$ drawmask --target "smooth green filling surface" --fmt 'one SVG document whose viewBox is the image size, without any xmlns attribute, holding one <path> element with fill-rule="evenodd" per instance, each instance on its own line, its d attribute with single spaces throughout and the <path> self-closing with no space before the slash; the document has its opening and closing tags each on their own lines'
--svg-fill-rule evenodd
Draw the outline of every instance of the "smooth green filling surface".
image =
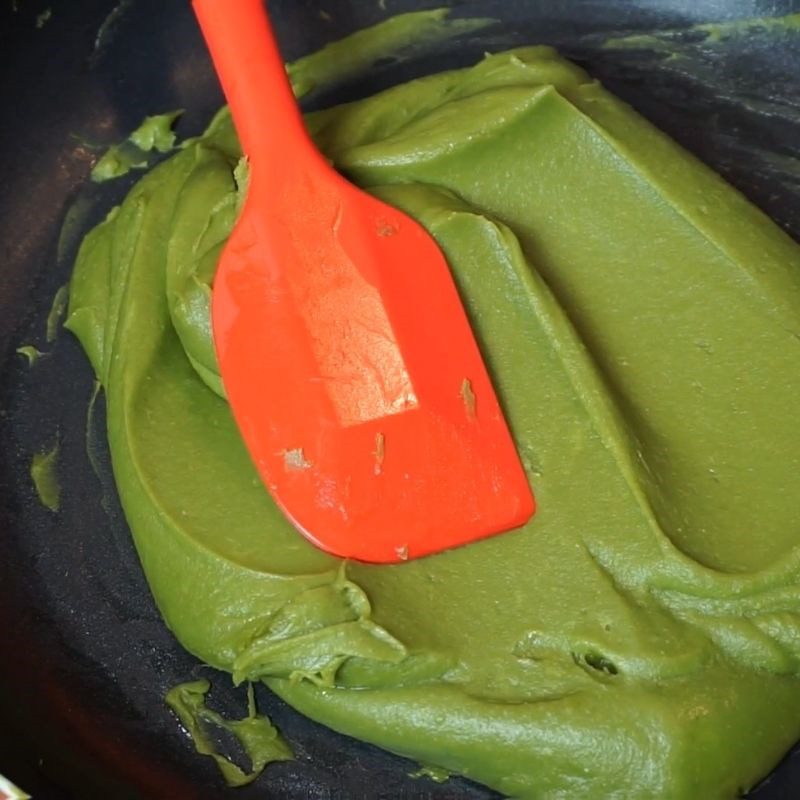
<svg viewBox="0 0 800 800">
<path fill-rule="evenodd" d="M 800 735 L 800 558 L 797 505 L 800 494 L 800 250 L 737 192 L 549 48 L 527 48 L 488 57 L 471 69 L 438 74 L 308 118 L 321 150 L 353 180 L 420 219 L 448 256 L 536 494 L 539 511 L 524 529 L 397 567 L 343 563 L 316 550 L 284 520 L 255 474 L 222 394 L 207 314 L 216 261 L 236 217 L 241 188 L 233 174 L 241 157 L 229 117 L 223 111 L 204 134 L 143 178 L 82 246 L 71 286 L 68 326 L 80 337 L 106 393 L 110 445 L 119 492 L 148 579 L 166 622 L 189 651 L 240 680 L 262 680 L 305 714 L 335 728 L 449 772 L 463 774 L 516 798 L 731 798 L 763 776 Z"/>
</svg>

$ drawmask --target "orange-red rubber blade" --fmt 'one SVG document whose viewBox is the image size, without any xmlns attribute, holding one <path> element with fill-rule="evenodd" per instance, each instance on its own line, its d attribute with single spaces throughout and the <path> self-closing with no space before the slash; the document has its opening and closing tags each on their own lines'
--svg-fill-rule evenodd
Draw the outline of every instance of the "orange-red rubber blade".
<svg viewBox="0 0 800 800">
<path fill-rule="evenodd" d="M 535 511 L 533 496 L 444 256 L 431 236 L 415 221 L 350 184 L 329 167 L 305 134 L 260 0 L 195 0 L 195 5 L 251 166 L 250 186 L 240 219 L 222 254 L 213 288 L 212 322 L 220 370 L 233 413 L 260 476 L 287 517 L 317 546 L 338 556 L 377 563 L 399 562 L 459 546 L 524 524 Z M 236 36 L 236 48 L 214 42 L 222 36 Z"/>
</svg>

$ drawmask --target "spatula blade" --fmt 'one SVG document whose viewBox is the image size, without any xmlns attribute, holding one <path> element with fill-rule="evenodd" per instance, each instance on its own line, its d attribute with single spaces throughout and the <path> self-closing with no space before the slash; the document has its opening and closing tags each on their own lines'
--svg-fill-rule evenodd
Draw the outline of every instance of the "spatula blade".
<svg viewBox="0 0 800 800">
<path fill-rule="evenodd" d="M 414 220 L 353 186 L 330 169 L 324 181 L 316 172 L 273 194 L 264 186 L 252 187 L 241 217 L 221 259 L 214 285 L 213 326 L 220 367 L 232 409 L 260 476 L 287 517 L 316 545 L 338 556 L 379 563 L 397 562 L 437 552 L 520 526 L 532 516 L 536 504 L 444 256 L 431 236 Z"/>
</svg>

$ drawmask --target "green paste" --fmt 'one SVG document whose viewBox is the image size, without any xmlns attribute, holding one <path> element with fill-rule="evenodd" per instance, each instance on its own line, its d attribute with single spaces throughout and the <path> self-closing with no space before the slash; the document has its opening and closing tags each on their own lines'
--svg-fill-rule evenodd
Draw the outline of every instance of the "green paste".
<svg viewBox="0 0 800 800">
<path fill-rule="evenodd" d="M 702 36 L 704 44 L 713 45 L 738 37 L 749 37 L 762 33 L 770 33 L 774 35 L 784 35 L 800 32 L 800 13 L 779 16 L 736 19 L 712 23 L 695 24 L 684 28 L 663 29 L 645 34 L 633 34 L 611 37 L 604 42 L 603 47 L 612 50 L 641 49 L 668 54 L 675 52 L 675 46 L 680 44 L 684 36 Z"/>
<path fill-rule="evenodd" d="M 292 750 L 265 716 L 257 715 L 252 684 L 248 685 L 248 715 L 240 720 L 228 721 L 218 713 L 207 707 L 205 700 L 211 684 L 203 679 L 176 686 L 167 693 L 166 700 L 191 736 L 199 753 L 214 758 L 229 786 L 244 786 L 256 779 L 268 763 L 292 759 Z M 219 754 L 209 733 L 208 728 L 228 731 L 239 741 L 250 762 L 250 771 L 245 771 L 230 760 Z"/>
<path fill-rule="evenodd" d="M 172 128 L 182 113 L 182 109 L 146 117 L 140 125 L 120 144 L 112 145 L 97 162 L 90 173 L 93 182 L 100 183 L 120 177 L 135 169 L 143 169 L 152 164 L 151 155 L 155 153 L 167 153 L 175 146 L 176 135 Z"/>
<path fill-rule="evenodd" d="M 222 111 L 204 134 L 144 177 L 83 243 L 71 285 L 68 326 L 80 339 L 105 390 L 114 474 L 145 572 L 166 622 L 189 652 L 244 681 L 262 681 L 312 719 L 444 771 L 461 774 L 518 798 L 733 798 L 767 773 L 800 735 L 800 557 L 797 504 L 800 493 L 800 249 L 728 185 L 551 49 L 536 46 L 488 57 L 471 69 L 441 73 L 308 118 L 309 126 L 325 154 L 352 179 L 420 219 L 448 256 L 536 493 L 539 511 L 524 529 L 396 567 L 343 563 L 315 549 L 284 520 L 257 478 L 220 390 L 207 312 L 216 261 L 237 214 L 239 149 L 228 115 Z"/>
<path fill-rule="evenodd" d="M 31 479 L 40 502 L 50 511 L 56 512 L 60 509 L 61 487 L 57 472 L 57 463 L 60 447 L 58 440 L 49 450 L 35 453 L 32 458 L 30 470 Z"/>
<path fill-rule="evenodd" d="M 24 356 L 27 360 L 29 368 L 35 366 L 39 359 L 48 354 L 41 351 L 33 345 L 22 345 L 17 348 L 15 352 L 20 355 Z"/>
<path fill-rule="evenodd" d="M 350 78 L 366 74 L 376 64 L 387 59 L 399 61 L 406 54 L 417 52 L 428 44 L 441 42 L 489 27 L 496 21 L 490 18 L 453 18 L 449 16 L 449 9 L 443 8 L 433 10 L 396 15 L 375 26 L 354 33 L 344 39 L 329 43 L 318 51 L 286 66 L 297 96 L 301 96 L 318 88 L 323 88 Z"/>
<path fill-rule="evenodd" d="M 43 28 L 50 20 L 52 16 L 52 9 L 48 7 L 43 11 L 36 16 L 35 23 L 36 28 L 39 29 Z"/>
<path fill-rule="evenodd" d="M 68 307 L 69 286 L 65 285 L 59 288 L 56 292 L 46 319 L 46 330 L 45 335 L 47 343 L 50 344 L 54 342 L 58 335 L 58 331 Z"/>
</svg>

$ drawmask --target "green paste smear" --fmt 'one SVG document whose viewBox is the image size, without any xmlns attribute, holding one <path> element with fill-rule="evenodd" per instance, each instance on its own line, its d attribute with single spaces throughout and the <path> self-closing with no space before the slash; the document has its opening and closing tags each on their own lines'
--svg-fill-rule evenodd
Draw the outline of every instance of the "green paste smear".
<svg viewBox="0 0 800 800">
<path fill-rule="evenodd" d="M 46 319 L 46 340 L 48 344 L 52 344 L 56 339 L 63 319 L 68 307 L 69 287 L 65 285 L 59 288 L 56 292 Z"/>
<path fill-rule="evenodd" d="M 175 713 L 191 736 L 199 753 L 213 758 L 230 786 L 241 786 L 249 784 L 258 777 L 266 765 L 273 762 L 291 760 L 292 750 L 265 716 L 257 715 L 252 684 L 248 686 L 248 715 L 241 720 L 229 721 L 206 706 L 206 696 L 210 689 L 210 684 L 206 679 L 177 685 L 166 694 L 166 702 Z M 231 760 L 219 753 L 209 732 L 215 728 L 231 733 L 240 743 L 250 763 L 250 771 L 245 771 Z"/>
<path fill-rule="evenodd" d="M 35 453 L 32 458 L 30 470 L 31 479 L 40 502 L 50 511 L 56 512 L 60 509 L 61 487 L 57 472 L 57 464 L 60 446 L 57 440 L 54 445 L 46 451 Z"/>
<path fill-rule="evenodd" d="M 27 345 L 22 345 L 16 348 L 15 352 L 20 355 L 26 358 L 29 367 L 34 367 L 41 358 L 47 355 L 47 353 L 41 351 L 33 345 L 25 344 Z"/>
<path fill-rule="evenodd" d="M 181 109 L 169 112 L 146 117 L 143 121 L 124 141 L 109 148 L 93 167 L 91 177 L 94 182 L 99 183 L 120 177 L 135 169 L 143 169 L 153 164 L 153 154 L 165 154 L 175 147 L 176 135 L 172 128 L 183 113 Z"/>
<path fill-rule="evenodd" d="M 435 236 L 448 257 L 538 497 L 539 511 L 525 529 L 398 567 L 342 563 L 316 550 L 285 521 L 256 476 L 221 391 L 207 313 L 215 264 L 237 215 L 239 147 L 227 112 L 220 112 L 207 131 L 145 176 L 82 244 L 71 285 L 68 326 L 80 339 L 106 392 L 110 446 L 119 492 L 149 583 L 166 622 L 190 652 L 241 681 L 262 681 L 302 712 L 330 726 L 445 772 L 462 774 L 513 797 L 733 798 L 764 776 L 800 735 L 800 562 L 796 500 L 800 493 L 800 425 L 800 249 L 728 185 L 550 48 L 532 47 L 489 56 L 471 68 L 434 75 L 307 118 L 323 153 L 353 180 L 416 217 Z M 205 689 L 197 686 L 181 702 L 192 706 Z M 318 62 L 311 83 L 318 87 L 327 73 Z"/>
</svg>

